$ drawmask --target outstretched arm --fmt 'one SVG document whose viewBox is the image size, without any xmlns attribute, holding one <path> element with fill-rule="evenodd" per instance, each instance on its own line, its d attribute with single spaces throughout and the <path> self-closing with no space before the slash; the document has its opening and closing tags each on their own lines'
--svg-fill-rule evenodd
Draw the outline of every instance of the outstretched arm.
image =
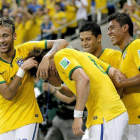
<svg viewBox="0 0 140 140">
<path fill-rule="evenodd" d="M 65 103 L 69 104 L 76 100 L 76 97 L 75 96 L 71 97 L 66 97 L 68 96 L 63 95 L 50 84 L 46 82 L 44 83 L 43 84 L 43 90 L 45 91 L 49 91 L 49 93 L 54 95 L 56 98 Z"/>
</svg>

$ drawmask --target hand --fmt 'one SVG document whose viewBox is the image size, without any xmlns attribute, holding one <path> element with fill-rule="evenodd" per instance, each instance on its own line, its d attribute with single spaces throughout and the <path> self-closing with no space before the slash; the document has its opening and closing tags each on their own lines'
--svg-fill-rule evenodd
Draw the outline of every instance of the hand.
<svg viewBox="0 0 140 140">
<path fill-rule="evenodd" d="M 83 122 L 82 118 L 74 118 L 73 127 L 72 125 L 73 133 L 73 134 L 77 136 L 78 137 L 79 137 L 85 134 L 82 130 L 82 128 L 81 130 Z"/>
<path fill-rule="evenodd" d="M 46 80 L 48 77 L 48 71 L 49 63 L 49 59 L 46 57 L 44 57 L 40 63 L 38 67 L 38 69 L 36 75 L 39 80 L 39 76 L 40 77 L 44 80 Z"/>
<path fill-rule="evenodd" d="M 20 68 L 24 70 L 25 71 L 26 71 L 34 67 L 38 67 L 38 63 L 35 59 L 34 61 L 34 57 L 32 57 L 30 58 L 25 61 L 24 62 L 22 66 Z"/>
<path fill-rule="evenodd" d="M 49 91 L 50 93 L 50 94 L 54 92 L 55 90 L 53 86 L 47 82 L 44 82 L 42 85 L 42 89 L 45 91 Z"/>
<path fill-rule="evenodd" d="M 48 79 L 49 83 L 56 87 L 62 86 L 61 85 L 62 81 L 61 80 L 57 71 L 57 70 L 51 67 L 49 70 L 49 74 Z"/>
<path fill-rule="evenodd" d="M 125 75 L 126 74 L 124 74 L 118 70 L 115 70 L 113 76 L 113 80 L 112 78 L 114 85 L 118 88 L 122 88 L 122 84 L 123 80 L 127 78 Z"/>
</svg>

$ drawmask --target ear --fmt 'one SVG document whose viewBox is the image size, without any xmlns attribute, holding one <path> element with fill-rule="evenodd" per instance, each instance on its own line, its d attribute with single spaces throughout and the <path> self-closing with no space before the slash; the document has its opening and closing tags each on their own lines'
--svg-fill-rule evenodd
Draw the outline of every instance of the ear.
<svg viewBox="0 0 140 140">
<path fill-rule="evenodd" d="M 126 23 L 123 27 L 123 29 L 124 33 L 128 32 L 129 28 L 129 25 L 127 24 Z"/>
<path fill-rule="evenodd" d="M 13 35 L 13 39 L 16 40 L 17 38 L 17 34 L 15 32 Z"/>
<path fill-rule="evenodd" d="M 97 42 L 100 43 L 101 43 L 102 35 L 100 33 L 97 37 Z"/>
</svg>

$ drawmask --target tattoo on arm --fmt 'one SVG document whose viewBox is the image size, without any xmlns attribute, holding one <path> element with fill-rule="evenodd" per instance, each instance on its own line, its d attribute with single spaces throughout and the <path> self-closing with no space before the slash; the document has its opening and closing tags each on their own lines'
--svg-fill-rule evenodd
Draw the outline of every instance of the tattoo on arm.
<svg viewBox="0 0 140 140">
<path fill-rule="evenodd" d="M 48 53 L 49 56 L 50 54 L 50 59 L 54 57 L 54 55 L 58 50 L 58 46 L 62 43 L 59 41 L 60 42 L 57 41 L 55 42 L 54 43 L 52 48 Z"/>
<path fill-rule="evenodd" d="M 9 89 L 12 94 L 13 92 L 10 87 L 9 85 L 8 88 Z"/>
</svg>

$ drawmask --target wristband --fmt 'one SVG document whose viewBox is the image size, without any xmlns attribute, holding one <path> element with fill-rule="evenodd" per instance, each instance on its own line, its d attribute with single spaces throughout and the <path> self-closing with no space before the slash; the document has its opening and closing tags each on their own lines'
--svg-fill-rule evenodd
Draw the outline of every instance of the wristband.
<svg viewBox="0 0 140 140">
<path fill-rule="evenodd" d="M 74 110 L 74 118 L 82 118 L 83 116 L 83 111 L 80 111 Z"/>
<path fill-rule="evenodd" d="M 25 71 L 23 69 L 19 68 L 16 74 L 18 77 L 23 78 L 23 77 L 25 73 Z"/>
<path fill-rule="evenodd" d="M 55 89 L 60 90 L 62 89 L 62 83 L 61 86 L 57 87 L 53 86 Z"/>
</svg>

